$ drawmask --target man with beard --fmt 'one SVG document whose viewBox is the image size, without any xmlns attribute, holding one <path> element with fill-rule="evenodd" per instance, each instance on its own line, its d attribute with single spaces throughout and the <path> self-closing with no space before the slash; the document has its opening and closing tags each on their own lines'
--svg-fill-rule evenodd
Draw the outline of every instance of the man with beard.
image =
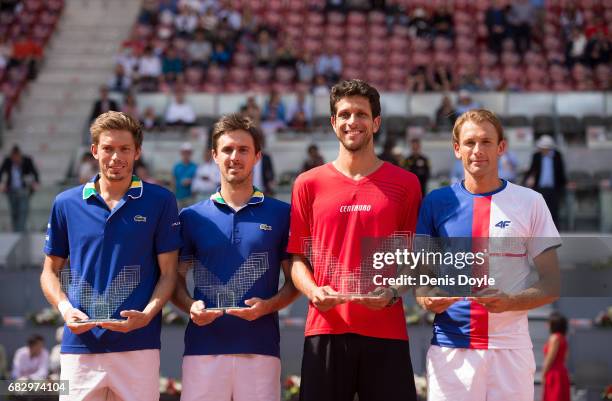
<svg viewBox="0 0 612 401">
<path fill-rule="evenodd" d="M 180 218 L 184 243 L 181 253 L 181 272 L 172 301 L 191 316 L 185 335 L 185 352 L 183 360 L 183 387 L 181 399 L 185 401 L 278 401 L 280 396 L 280 337 L 277 311 L 291 303 L 298 294 L 291 280 L 289 272 L 289 258 L 286 249 L 289 226 L 289 204 L 264 196 L 261 190 L 253 186 L 253 168 L 261 158 L 262 136 L 259 130 L 249 118 L 234 113 L 221 118 L 214 126 L 212 137 L 212 154 L 221 174 L 221 189 L 211 197 L 181 211 Z M 193 297 L 187 291 L 185 276 L 188 265 L 193 266 L 195 287 Z M 285 277 L 284 285 L 278 289 L 281 266 Z"/>
<path fill-rule="evenodd" d="M 421 196 L 419 182 L 415 175 L 377 158 L 374 150 L 373 135 L 381 128 L 380 99 L 378 91 L 362 80 L 349 80 L 335 85 L 330 93 L 331 124 L 339 141 L 339 152 L 336 160 L 303 173 L 296 179 L 292 197 L 290 238 L 287 252 L 293 254 L 292 277 L 296 286 L 310 301 L 306 324 L 300 396 L 301 401 L 352 401 L 357 393 L 360 401 L 385 400 L 416 400 L 416 395 L 403 308 L 397 292 L 394 288 L 377 288 L 367 295 L 348 302 L 332 284 L 332 278 L 342 271 L 358 275 L 369 262 L 362 259 L 363 241 L 369 238 L 385 239 L 399 233 L 414 232 Z"/>
<path fill-rule="evenodd" d="M 41 278 L 42 289 L 49 302 L 60 311 L 65 323 L 61 354 L 61 380 L 69 380 L 69 395 L 61 395 L 60 400 L 102 399 L 148 401 L 159 399 L 159 384 L 161 309 L 171 295 L 175 284 L 179 248 L 181 244 L 176 199 L 171 192 L 159 186 L 144 182 L 132 173 L 135 161 L 140 157 L 143 136 L 140 123 L 125 113 L 110 111 L 97 117 L 91 126 L 91 152 L 98 163 L 100 172 L 90 182 L 63 192 L 56 197 L 50 216 L 44 250 L 46 255 Z M 70 289 L 62 288 L 59 277 L 69 257 L 70 267 L 63 270 L 70 274 Z"/>
</svg>

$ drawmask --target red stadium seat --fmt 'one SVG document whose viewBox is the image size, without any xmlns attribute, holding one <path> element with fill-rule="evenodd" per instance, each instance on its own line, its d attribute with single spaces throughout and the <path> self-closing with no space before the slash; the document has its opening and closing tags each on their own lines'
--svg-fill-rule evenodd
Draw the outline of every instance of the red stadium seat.
<svg viewBox="0 0 612 401">
<path fill-rule="evenodd" d="M 281 83 L 288 84 L 292 83 L 295 78 L 295 71 L 293 68 L 289 67 L 277 67 L 275 73 L 275 77 L 277 81 Z"/>
<path fill-rule="evenodd" d="M 347 24 L 350 25 L 365 25 L 367 21 L 367 17 L 365 13 L 354 11 L 352 11 L 348 13 L 347 20 Z"/>
<path fill-rule="evenodd" d="M 385 13 L 384 13 L 380 11 L 370 11 L 368 15 L 368 20 L 370 24 L 383 25 L 386 23 L 386 18 Z"/>
<path fill-rule="evenodd" d="M 340 25 L 345 23 L 346 19 L 346 15 L 342 13 L 338 12 L 329 12 L 327 15 L 327 23 L 329 24 L 336 25 Z"/>
</svg>

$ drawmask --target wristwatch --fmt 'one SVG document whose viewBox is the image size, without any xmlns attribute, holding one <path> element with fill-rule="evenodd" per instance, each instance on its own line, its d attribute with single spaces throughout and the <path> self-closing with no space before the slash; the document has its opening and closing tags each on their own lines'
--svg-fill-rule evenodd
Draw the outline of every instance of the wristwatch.
<svg viewBox="0 0 612 401">
<path fill-rule="evenodd" d="M 399 294 L 398 290 L 394 287 L 388 287 L 388 289 L 390 289 L 393 294 L 393 295 L 386 307 L 389 307 L 393 305 L 401 299 L 401 297 Z"/>
</svg>

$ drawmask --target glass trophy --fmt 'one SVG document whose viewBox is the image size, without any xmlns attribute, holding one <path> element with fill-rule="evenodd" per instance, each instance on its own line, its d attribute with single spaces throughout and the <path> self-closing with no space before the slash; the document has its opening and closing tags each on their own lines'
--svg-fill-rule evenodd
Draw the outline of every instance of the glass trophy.
<svg viewBox="0 0 612 401">
<path fill-rule="evenodd" d="M 203 264 L 196 260 L 190 261 L 193 272 L 194 292 L 194 298 L 203 300 L 206 309 L 215 310 L 240 309 L 247 309 L 251 307 L 244 305 L 244 299 L 253 286 L 265 273 L 269 268 L 269 262 L 268 255 L 265 251 L 264 253 L 254 253 L 237 268 L 229 278 L 222 279 L 214 272 Z"/>
<path fill-rule="evenodd" d="M 130 265 L 123 267 L 119 273 L 113 278 L 111 282 L 104 291 L 99 292 L 84 278 L 77 274 L 73 273 L 73 269 L 67 267 L 60 271 L 60 278 L 62 290 L 64 291 L 73 305 L 78 305 L 81 310 L 89 316 L 89 319 L 77 322 L 78 323 L 107 322 L 113 322 L 124 321 L 125 319 L 113 317 L 125 301 L 132 293 L 140 283 L 140 265 Z"/>
</svg>

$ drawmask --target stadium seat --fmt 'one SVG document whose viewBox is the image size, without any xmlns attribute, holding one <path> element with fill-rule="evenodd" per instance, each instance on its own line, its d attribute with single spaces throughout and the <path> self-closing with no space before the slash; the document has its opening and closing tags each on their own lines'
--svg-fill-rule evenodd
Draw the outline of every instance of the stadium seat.
<svg viewBox="0 0 612 401">
<path fill-rule="evenodd" d="M 546 115 L 538 114 L 533 117 L 533 124 L 534 134 L 538 137 L 542 135 L 554 135 L 554 121 L 551 115 Z"/>
<path fill-rule="evenodd" d="M 403 138 L 404 135 L 408 126 L 408 118 L 404 116 L 389 116 L 384 119 L 385 124 L 384 125 L 388 137 L 395 138 Z"/>
<path fill-rule="evenodd" d="M 585 140 L 584 129 L 578 118 L 572 115 L 560 115 L 559 118 L 559 129 L 565 140 L 569 143 L 584 143 Z"/>
</svg>

